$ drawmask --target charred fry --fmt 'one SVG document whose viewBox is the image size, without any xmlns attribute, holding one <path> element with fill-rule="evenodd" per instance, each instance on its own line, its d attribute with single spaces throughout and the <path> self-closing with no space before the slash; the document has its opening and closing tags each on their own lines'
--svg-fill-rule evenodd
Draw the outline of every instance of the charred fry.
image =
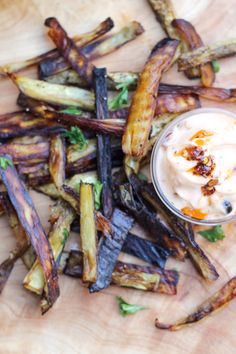
<svg viewBox="0 0 236 354">
<path fill-rule="evenodd" d="M 99 134 L 97 137 L 97 165 L 98 175 L 101 182 L 103 186 L 102 193 L 102 210 L 105 217 L 110 218 L 112 214 L 113 208 L 112 194 L 111 187 L 112 189 L 111 172 L 112 165 L 111 162 L 111 144 L 110 137 Z M 106 69 L 94 69 L 93 75 L 94 83 L 95 95 L 96 111 L 96 115 L 97 119 L 104 120 L 108 115 L 107 94 L 107 90 L 105 78 L 106 74 Z"/>
<path fill-rule="evenodd" d="M 186 326 L 197 322 L 208 316 L 212 313 L 221 308 L 227 304 L 235 297 L 236 293 L 236 278 L 234 277 L 228 281 L 224 286 L 213 295 L 205 301 L 190 315 L 178 321 L 174 324 L 165 324 L 160 322 L 156 318 L 155 324 L 157 328 L 162 329 L 167 329 L 171 331 L 176 331 Z"/>
<path fill-rule="evenodd" d="M 199 108 L 201 106 L 200 103 L 199 99 L 192 95 L 184 95 L 162 94 L 157 97 L 156 105 L 156 109 L 155 113 L 157 116 L 162 115 L 168 113 L 181 113 L 189 111 L 193 109 Z"/>
<path fill-rule="evenodd" d="M 236 39 L 228 39 L 230 40 L 220 41 L 215 43 L 211 45 L 206 45 L 187 53 L 183 53 L 179 58 L 178 63 L 178 68 L 180 72 L 187 69 L 193 67 L 210 62 L 213 60 L 220 58 L 231 56 L 236 54 Z"/>
<path fill-rule="evenodd" d="M 189 50 L 193 50 L 198 48 L 204 45 L 202 40 L 199 35 L 196 31 L 192 24 L 185 20 L 181 19 L 175 19 L 172 23 L 172 24 L 177 30 L 182 39 L 187 45 L 189 48 Z M 208 87 L 212 86 L 215 80 L 215 74 L 211 63 L 207 63 L 205 64 L 200 66 L 201 78 L 201 79 L 203 86 Z"/>
<path fill-rule="evenodd" d="M 81 183 L 80 188 L 80 231 L 81 247 L 83 254 L 83 281 L 86 282 L 92 283 L 96 281 L 97 273 L 97 254 L 96 256 L 97 251 L 96 247 L 97 241 L 95 218 L 94 199 L 93 192 L 93 188 L 91 184 Z"/>
<path fill-rule="evenodd" d="M 151 124 L 154 117 L 156 104 L 156 97 L 159 84 L 162 73 L 169 68 L 179 42 L 176 40 L 164 39 L 155 46 L 150 56 L 140 77 L 137 88 L 132 100 L 128 120 L 122 140 L 122 146 L 124 153 L 133 156 L 142 156 L 145 154 L 146 146 L 151 127 Z"/>
<path fill-rule="evenodd" d="M 133 40 L 138 36 L 144 32 L 144 30 L 140 23 L 133 21 L 128 25 L 123 28 L 118 32 L 101 40 L 96 41 L 87 46 L 80 48 L 81 52 L 90 60 L 109 54 L 130 41 Z M 41 62 L 39 66 L 39 75 L 41 79 L 46 79 L 47 82 L 47 77 L 53 75 L 58 74 L 63 76 L 64 72 L 69 68 L 68 63 L 62 58 L 55 59 L 47 59 Z M 85 86 L 89 84 L 80 78 Z M 79 77 L 75 71 L 73 72 Z"/>
<path fill-rule="evenodd" d="M 55 59 L 59 57 L 59 53 L 58 53 L 57 49 L 53 49 L 33 58 L 20 62 L 4 65 L 1 69 L 0 75 L 4 77 L 7 73 L 12 73 L 21 71 L 27 68 L 37 64 L 39 63 L 46 58 Z M 100 23 L 93 31 L 86 33 L 85 34 L 73 37 L 73 39 L 78 47 L 83 46 L 84 46 L 111 30 L 114 25 L 114 24 L 111 18 L 107 18 L 107 19 Z"/>
<path fill-rule="evenodd" d="M 38 257 L 43 270 L 43 274 L 45 278 L 46 285 L 45 294 L 47 299 L 48 307 L 51 307 L 59 295 L 59 291 L 56 267 L 49 243 L 40 222 L 39 218 L 32 201 L 27 191 L 21 182 L 14 167 L 10 156 L 5 155 L 5 158 L 9 160 L 10 165 L 5 170 L 0 167 L 0 175 L 8 193 L 10 199 L 17 213 L 19 219 L 33 246 Z M 42 309 L 43 313 L 44 309 Z"/>
</svg>

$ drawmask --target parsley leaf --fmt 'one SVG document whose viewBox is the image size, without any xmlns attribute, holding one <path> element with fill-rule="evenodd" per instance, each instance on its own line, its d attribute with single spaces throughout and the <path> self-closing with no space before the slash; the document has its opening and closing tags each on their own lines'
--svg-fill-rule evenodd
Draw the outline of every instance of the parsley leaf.
<svg viewBox="0 0 236 354">
<path fill-rule="evenodd" d="M 87 143 L 86 137 L 85 139 L 83 132 L 80 129 L 80 128 L 76 126 L 72 126 L 69 131 L 68 129 L 64 135 L 68 139 L 71 144 L 77 144 L 79 145 L 79 149 L 82 150 L 86 147 Z"/>
<path fill-rule="evenodd" d="M 138 174 L 138 178 L 143 181 L 147 182 L 148 180 L 148 178 L 144 173 L 140 172 Z"/>
<path fill-rule="evenodd" d="M 216 60 L 214 60 L 210 63 L 212 63 L 212 65 L 214 73 L 218 73 L 220 70 L 220 65 L 218 61 Z"/>
<path fill-rule="evenodd" d="M 116 87 L 117 89 L 121 89 L 121 91 L 114 97 L 110 100 L 109 99 L 108 106 L 109 110 L 116 110 L 125 106 L 127 106 L 128 102 L 128 89 L 129 85 L 133 83 L 133 81 L 129 81 L 127 82 L 118 84 Z"/>
<path fill-rule="evenodd" d="M 223 240 L 225 237 L 224 232 L 221 225 L 217 225 L 207 230 L 202 231 L 198 231 L 198 233 L 209 241 L 211 242 L 215 242 L 219 240 Z"/>
<path fill-rule="evenodd" d="M 68 107 L 60 111 L 60 113 L 62 113 L 74 115 L 80 115 L 82 114 L 82 110 L 81 110 L 78 108 L 73 106 L 69 106 L 71 107 Z"/>
<path fill-rule="evenodd" d="M 67 239 L 69 235 L 69 233 L 68 229 L 64 228 L 63 231 L 63 236 Z"/>
<path fill-rule="evenodd" d="M 13 162 L 7 158 L 3 157 L 0 157 L 0 168 L 4 169 L 5 171 L 8 166 L 13 166 Z"/>
<path fill-rule="evenodd" d="M 103 184 L 99 181 L 97 181 L 94 185 L 94 194 L 95 204 L 95 208 L 98 210 L 100 208 L 101 200 L 101 194 L 103 186 Z"/>
<path fill-rule="evenodd" d="M 116 299 L 118 303 L 120 314 L 123 316 L 125 316 L 137 313 L 138 311 L 146 309 L 145 307 L 133 304 L 130 304 L 125 301 L 122 297 L 118 297 L 117 295 Z"/>
</svg>

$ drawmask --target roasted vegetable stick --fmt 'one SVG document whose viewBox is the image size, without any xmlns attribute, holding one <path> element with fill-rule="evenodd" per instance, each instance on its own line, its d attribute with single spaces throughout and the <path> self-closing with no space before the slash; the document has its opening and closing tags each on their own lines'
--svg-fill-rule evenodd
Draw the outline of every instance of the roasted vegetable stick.
<svg viewBox="0 0 236 354">
<path fill-rule="evenodd" d="M 111 169 L 112 169 L 111 156 L 111 141 L 109 136 L 105 136 L 101 134 L 97 134 L 97 168 L 99 179 L 103 185 L 102 192 L 102 210 L 105 217 L 110 218 L 112 214 L 113 210 L 112 191 L 112 183 L 111 178 L 112 174 Z M 104 120 L 108 115 L 107 95 L 106 78 L 106 69 L 102 68 L 96 69 L 95 67 L 93 74 L 94 85 L 95 95 L 96 117 L 97 119 Z"/>
<path fill-rule="evenodd" d="M 184 242 L 187 250 L 196 268 L 205 279 L 210 280 L 216 280 L 219 276 L 214 266 L 195 240 L 191 224 L 184 224 L 164 206 L 157 196 L 154 189 L 152 185 L 148 184 L 140 183 L 135 175 L 130 175 L 129 179 L 137 192 L 160 214 L 164 218 L 166 222 L 173 230 Z"/>
<path fill-rule="evenodd" d="M 57 49 L 53 49 L 33 58 L 20 62 L 8 64 L 1 67 L 0 76 L 5 76 L 7 71 L 7 73 L 11 73 L 18 72 L 27 68 L 31 66 L 35 65 L 39 63 L 43 60 L 47 58 L 56 59 L 59 55 Z M 107 18 L 107 19 L 100 23 L 93 31 L 86 33 L 85 34 L 73 37 L 73 39 L 76 43 L 77 46 L 84 46 L 111 30 L 113 28 L 114 24 L 111 18 Z"/>
<path fill-rule="evenodd" d="M 189 48 L 189 50 L 193 50 L 200 47 L 204 45 L 202 40 L 198 33 L 196 31 L 192 24 L 185 20 L 181 19 L 176 19 L 172 21 L 172 26 L 177 29 L 178 32 L 182 40 L 186 43 Z M 200 66 L 201 78 L 201 79 L 203 86 L 208 87 L 212 86 L 215 80 L 215 74 L 211 63 L 207 63 L 205 64 Z"/>
<path fill-rule="evenodd" d="M 66 241 L 70 233 L 70 226 L 75 217 L 75 214 L 72 208 L 63 202 L 59 201 L 56 206 L 57 211 L 59 216 L 55 222 L 52 226 L 51 230 L 48 237 L 54 257 L 55 261 L 57 262 L 64 247 Z M 23 282 L 24 287 L 29 290 L 36 293 L 36 294 L 41 295 L 45 286 L 44 276 L 43 275 L 42 268 L 38 259 L 37 259 L 28 273 L 25 278 Z"/>
<path fill-rule="evenodd" d="M 185 112 L 201 107 L 200 101 L 199 100 L 196 96 L 190 95 L 184 95 L 162 94 L 157 97 L 155 115 L 160 116 L 167 113 L 181 113 Z"/>
<path fill-rule="evenodd" d="M 162 73 L 168 69 L 170 65 L 178 45 L 180 41 L 168 39 L 164 39 L 154 47 L 141 75 L 137 87 L 136 91 L 132 99 L 128 120 L 122 140 L 122 146 L 124 153 L 133 156 L 142 156 L 145 154 L 147 142 L 149 135 L 152 121 L 154 117 L 156 105 L 156 97 L 158 88 Z"/>
<path fill-rule="evenodd" d="M 166 261 L 170 254 L 170 251 L 169 251 L 163 247 L 161 247 L 154 242 L 149 240 L 144 239 L 131 233 L 130 232 L 127 236 L 122 248 L 122 252 L 135 256 L 145 261 L 146 262 L 164 269 Z"/>
<path fill-rule="evenodd" d="M 165 324 L 160 322 L 156 318 L 155 324 L 157 328 L 162 329 L 167 329 L 171 331 L 176 331 L 186 326 L 194 323 L 199 321 L 208 316 L 215 311 L 220 309 L 229 303 L 236 295 L 236 277 L 231 278 L 224 286 L 213 295 L 205 301 L 190 315 L 178 321 L 174 324 Z"/>
<path fill-rule="evenodd" d="M 13 162 L 8 154 L 3 157 L 9 160 L 9 165 L 5 170 L 0 167 L 0 174 L 2 181 L 6 188 L 10 199 L 17 213 L 19 219 L 25 231 L 30 239 L 30 241 L 39 259 L 39 261 L 42 267 L 46 285 L 45 293 L 49 307 L 53 305 L 59 295 L 59 291 L 56 267 L 52 252 L 48 240 L 42 227 L 37 213 L 30 196 L 22 183 L 13 165 Z"/>
<path fill-rule="evenodd" d="M 83 281 L 86 282 L 93 283 L 96 281 L 97 273 L 97 240 L 95 220 L 95 212 L 93 191 L 93 187 L 91 184 L 81 183 L 80 186 L 80 233 L 81 247 L 83 254 Z"/>
<path fill-rule="evenodd" d="M 234 55 L 236 54 L 236 39 L 227 39 L 229 40 L 220 41 L 210 45 L 206 45 L 187 53 L 183 53 L 179 58 L 178 63 L 178 70 L 181 71 L 185 70 L 189 68 L 204 64 L 213 60 Z"/>
<path fill-rule="evenodd" d="M 140 290 L 157 292 L 165 294 L 172 295 L 176 294 L 177 290 L 176 289 L 179 277 L 177 272 L 173 270 L 162 270 L 156 267 L 142 266 L 137 265 L 118 261 L 116 265 L 112 274 L 112 284 L 133 288 Z M 81 251 L 76 251 L 72 250 L 69 254 L 69 256 L 67 259 L 66 264 L 63 270 L 64 274 L 77 278 L 81 278 L 83 270 L 83 260 L 82 262 L 83 255 Z"/>
<path fill-rule="evenodd" d="M 173 270 L 161 270 L 160 268 L 147 266 L 143 266 L 127 263 L 120 262 L 118 261 L 112 275 L 112 283 L 121 286 L 134 288 L 140 290 L 156 292 L 171 295 L 175 295 L 177 292 L 177 285 L 179 277 L 178 272 Z"/>
<path fill-rule="evenodd" d="M 74 106 L 89 110 L 94 110 L 94 95 L 90 91 L 82 89 L 76 87 L 50 84 L 46 82 L 39 80 L 35 80 L 25 77 L 21 76 L 11 75 L 13 81 L 22 93 L 34 99 L 58 105 Z"/>
<path fill-rule="evenodd" d="M 127 234 L 132 227 L 134 222 L 133 218 L 127 215 L 127 214 L 116 208 L 115 208 L 111 219 L 112 227 L 112 234 L 108 235 L 102 238 L 99 244 L 98 254 L 97 273 L 97 279 L 95 283 L 91 285 L 89 291 L 92 293 L 103 289 L 108 287 L 112 279 L 112 274 L 120 252 L 124 243 Z"/>
<path fill-rule="evenodd" d="M 184 260 L 186 252 L 184 244 L 180 238 L 173 233 L 169 227 L 167 227 L 165 221 L 164 221 L 157 217 L 155 213 L 147 209 L 147 207 L 139 200 L 135 200 L 134 197 L 131 185 L 130 184 L 126 184 L 120 186 L 116 194 L 116 200 L 135 217 L 136 221 L 139 223 L 149 231 L 149 234 L 153 236 L 158 244 L 159 245 L 170 250 L 172 256 L 173 256 L 180 260 Z"/>
<path fill-rule="evenodd" d="M 56 18 L 50 17 L 45 20 L 45 25 L 49 28 L 48 35 L 53 41 L 57 48 L 59 52 L 76 72 L 83 78 L 92 86 L 92 74 L 94 66 L 84 55 L 71 38 L 69 38 L 67 34 Z"/>
<path fill-rule="evenodd" d="M 90 60 L 106 55 L 116 50 L 120 47 L 132 40 L 144 32 L 144 30 L 141 24 L 135 21 L 133 21 L 118 32 L 101 40 L 96 41 L 87 46 L 80 48 L 81 52 Z M 43 61 L 39 64 L 39 75 L 41 79 L 47 79 L 48 76 L 58 74 L 63 74 L 69 67 L 68 63 L 62 58 L 58 58 L 56 59 L 47 59 Z M 75 75 L 77 73 L 74 71 Z"/>
</svg>

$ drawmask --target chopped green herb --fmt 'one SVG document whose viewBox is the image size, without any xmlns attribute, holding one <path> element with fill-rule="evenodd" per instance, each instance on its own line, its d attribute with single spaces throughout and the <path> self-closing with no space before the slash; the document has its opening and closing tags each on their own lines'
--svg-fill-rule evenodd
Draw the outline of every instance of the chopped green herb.
<svg viewBox="0 0 236 354">
<path fill-rule="evenodd" d="M 138 174 L 138 178 L 143 181 L 147 182 L 148 180 L 148 178 L 144 173 L 140 172 Z"/>
<path fill-rule="evenodd" d="M 214 73 L 218 73 L 220 70 L 220 65 L 218 61 L 216 60 L 214 60 L 210 63 L 212 63 L 212 65 Z"/>
<path fill-rule="evenodd" d="M 63 231 L 63 236 L 67 239 L 69 235 L 69 233 L 68 229 L 64 228 Z"/>
<path fill-rule="evenodd" d="M 65 137 L 68 138 L 70 143 L 73 144 L 77 144 L 79 145 L 79 149 L 82 150 L 86 147 L 87 143 L 86 137 L 85 139 L 83 132 L 80 129 L 80 128 L 76 126 L 72 126 L 69 131 L 68 129 L 65 134 Z"/>
<path fill-rule="evenodd" d="M 60 111 L 60 113 L 62 113 L 74 115 L 80 115 L 82 114 L 82 110 L 79 109 L 79 108 L 72 106 L 68 107 L 67 108 Z"/>
<path fill-rule="evenodd" d="M 146 309 L 145 307 L 137 305 L 127 303 L 122 297 L 118 297 L 117 295 L 116 299 L 118 303 L 120 314 L 123 316 L 125 316 L 137 313 L 138 311 Z"/>
<path fill-rule="evenodd" d="M 108 104 L 109 110 L 116 110 L 125 106 L 127 106 L 128 102 L 128 88 L 130 84 L 132 84 L 133 81 L 128 81 L 130 82 L 121 83 L 117 85 L 116 86 L 117 89 L 121 89 L 121 90 L 115 97 L 110 100 L 109 100 Z"/>
<path fill-rule="evenodd" d="M 13 162 L 10 160 L 4 157 L 0 157 L 0 168 L 4 169 L 5 171 L 8 166 L 13 166 Z"/>
<path fill-rule="evenodd" d="M 202 231 L 198 231 L 198 233 L 209 241 L 211 242 L 215 242 L 219 240 L 223 240 L 225 237 L 224 232 L 221 225 L 217 225 L 207 230 Z"/>
<path fill-rule="evenodd" d="M 94 185 L 94 194 L 95 204 L 95 208 L 98 210 L 100 208 L 101 200 L 101 194 L 103 186 L 103 184 L 99 181 L 97 181 Z"/>
</svg>

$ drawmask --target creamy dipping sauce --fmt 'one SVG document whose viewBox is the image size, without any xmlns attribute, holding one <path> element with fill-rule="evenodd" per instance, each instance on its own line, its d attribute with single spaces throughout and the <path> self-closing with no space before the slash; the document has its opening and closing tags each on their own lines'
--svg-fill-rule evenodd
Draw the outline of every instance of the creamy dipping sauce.
<svg viewBox="0 0 236 354">
<path fill-rule="evenodd" d="M 179 122 L 169 133 L 164 139 L 159 147 L 153 168 L 157 171 L 155 171 L 161 192 L 170 203 L 184 214 L 197 219 L 204 219 L 211 220 L 229 216 L 236 215 L 236 122 L 235 118 L 220 111 L 218 112 L 200 112 L 186 118 Z"/>
</svg>

